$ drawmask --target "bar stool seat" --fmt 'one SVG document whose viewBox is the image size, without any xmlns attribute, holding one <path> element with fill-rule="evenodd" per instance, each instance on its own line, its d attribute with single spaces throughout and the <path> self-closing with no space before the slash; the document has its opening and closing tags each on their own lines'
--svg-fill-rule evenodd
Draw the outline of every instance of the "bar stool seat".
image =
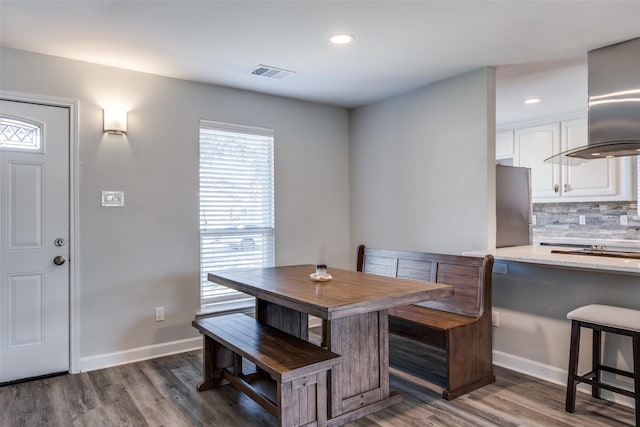
<svg viewBox="0 0 640 427">
<path fill-rule="evenodd" d="M 632 331 L 640 332 L 640 310 L 636 310 L 611 306 L 596 304 L 592 304 L 586 306 L 580 307 L 567 314 L 568 319 L 598 324 L 614 328 L 625 329 Z"/>
<path fill-rule="evenodd" d="M 596 304 L 591 304 L 576 309 L 567 314 L 567 318 L 571 321 L 571 339 L 566 399 L 565 408 L 567 412 L 574 412 L 576 387 L 578 383 L 583 382 L 592 385 L 592 396 L 600 399 L 600 390 L 604 389 L 630 397 L 635 400 L 635 410 L 636 426 L 640 427 L 640 310 L 636 310 L 612 306 Z M 628 372 L 601 364 L 601 332 L 630 336 L 633 343 L 633 372 Z M 580 335 L 581 328 L 593 329 L 592 371 L 578 376 L 578 366 Z M 634 392 L 601 382 L 601 370 L 634 379 Z"/>
</svg>

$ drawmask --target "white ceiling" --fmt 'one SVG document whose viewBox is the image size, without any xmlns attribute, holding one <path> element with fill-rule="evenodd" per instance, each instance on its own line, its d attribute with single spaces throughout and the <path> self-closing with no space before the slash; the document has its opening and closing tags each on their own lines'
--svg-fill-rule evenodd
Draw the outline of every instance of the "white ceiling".
<svg viewBox="0 0 640 427">
<path fill-rule="evenodd" d="M 410 1 L 12 1 L 0 0 L 0 42 L 2 46 L 81 60 L 128 69 L 347 107 L 359 106 L 415 89 L 438 80 L 488 65 L 498 65 L 498 123 L 526 120 L 531 114 L 546 115 L 586 108 L 586 51 L 640 36 L 640 1 Z M 257 64 L 264 64 L 297 72 L 282 81 L 247 74 Z M 342 31 L 354 34 L 357 39 L 349 46 L 334 46 L 328 43 L 328 35 Z M 521 102 L 524 97 L 542 96 L 543 102 L 525 110 Z"/>
</svg>

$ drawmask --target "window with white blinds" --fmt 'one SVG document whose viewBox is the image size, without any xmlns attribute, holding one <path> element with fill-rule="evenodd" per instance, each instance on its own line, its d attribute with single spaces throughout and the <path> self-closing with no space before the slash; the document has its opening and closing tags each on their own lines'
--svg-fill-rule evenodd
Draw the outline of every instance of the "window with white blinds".
<svg viewBox="0 0 640 427">
<path fill-rule="evenodd" d="M 272 130 L 205 121 L 200 122 L 200 246 L 201 302 L 204 311 L 235 309 L 251 305 L 254 299 L 250 296 L 207 280 L 207 273 L 232 269 L 274 266 L 274 170 L 273 151 L 274 139 Z"/>
</svg>

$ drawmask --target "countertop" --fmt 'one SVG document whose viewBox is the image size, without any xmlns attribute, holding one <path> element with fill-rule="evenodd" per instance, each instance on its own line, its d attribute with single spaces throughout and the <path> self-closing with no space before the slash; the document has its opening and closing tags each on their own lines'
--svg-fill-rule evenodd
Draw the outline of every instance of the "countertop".
<svg viewBox="0 0 640 427">
<path fill-rule="evenodd" d="M 597 256 L 562 254 L 551 253 L 552 249 L 566 250 L 571 249 L 565 247 L 543 246 L 516 246 L 480 251 L 474 251 L 464 252 L 463 255 L 478 256 L 482 256 L 486 254 L 493 254 L 495 261 L 506 261 L 536 264 L 565 268 L 627 274 L 635 274 L 640 275 L 640 259 L 627 259 Z"/>
</svg>

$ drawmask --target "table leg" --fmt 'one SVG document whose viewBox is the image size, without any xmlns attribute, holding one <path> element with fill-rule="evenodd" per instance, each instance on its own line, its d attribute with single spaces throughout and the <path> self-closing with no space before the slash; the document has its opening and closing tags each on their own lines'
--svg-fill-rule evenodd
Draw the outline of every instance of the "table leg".
<svg viewBox="0 0 640 427">
<path fill-rule="evenodd" d="M 332 420 L 331 425 L 340 425 L 402 401 L 402 396 L 389 392 L 388 317 L 386 310 L 365 313 L 339 319 L 329 320 L 328 325 L 328 349 L 343 356 L 343 363 L 332 370 L 331 383 L 330 413 Z"/>
<path fill-rule="evenodd" d="M 256 319 L 261 322 L 303 339 L 308 340 L 308 314 L 262 300 L 256 299 Z"/>
<path fill-rule="evenodd" d="M 343 356 L 341 364 L 331 370 L 328 401 L 329 426 L 338 426 L 363 417 L 392 405 L 402 402 L 402 395 L 389 392 L 388 310 L 381 310 L 328 321 L 326 335 L 327 349 Z M 258 320 L 291 334 L 308 340 L 308 314 L 262 300 L 256 300 L 256 316 Z"/>
</svg>

